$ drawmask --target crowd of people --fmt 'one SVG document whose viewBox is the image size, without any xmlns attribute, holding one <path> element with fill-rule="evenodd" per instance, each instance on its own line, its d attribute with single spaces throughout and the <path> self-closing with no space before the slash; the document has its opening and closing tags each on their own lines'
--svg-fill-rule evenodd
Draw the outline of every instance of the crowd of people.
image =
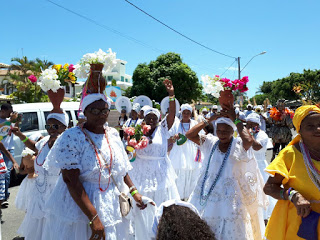
<svg viewBox="0 0 320 240">
<path fill-rule="evenodd" d="M 15 203 L 17 208 L 25 212 L 25 217 L 17 232 L 27 240 L 56 239 L 143 239 L 194 239 L 243 240 L 270 239 L 318 239 L 318 221 L 320 214 L 320 164 L 319 144 L 320 130 L 320 108 L 314 105 L 306 105 L 298 108 L 295 113 L 285 108 L 284 101 L 279 100 L 276 106 L 253 106 L 249 103 L 244 111 L 236 104 L 217 106 L 196 110 L 194 105 L 182 104 L 177 115 L 174 87 L 171 81 L 165 79 L 164 84 L 169 97 L 169 107 L 167 112 L 162 114 L 158 109 L 133 103 L 131 112 L 121 111 L 118 124 L 119 131 L 107 124 L 112 102 L 102 93 L 93 93 L 84 97 L 80 107 L 82 114 L 78 125 L 68 129 L 69 117 L 65 112 L 48 114 L 46 125 L 48 136 L 34 135 L 27 138 L 16 123 L 11 129 L 12 134 L 0 143 L 0 200 L 5 206 L 9 197 L 8 187 L 10 172 L 13 168 L 20 168 L 20 172 L 27 175 L 21 184 Z M 129 161 L 127 148 L 130 137 L 125 129 L 139 126 L 150 126 L 143 136 L 149 143 L 142 148 L 135 149 L 135 157 Z M 12 135 L 17 136 L 25 145 L 20 166 L 16 162 L 12 153 Z M 1 106 L 0 123 L 14 114 L 11 105 L 5 104 Z M 272 163 L 268 163 L 265 152 L 273 147 Z M 292 140 L 292 128 L 299 134 Z"/>
</svg>

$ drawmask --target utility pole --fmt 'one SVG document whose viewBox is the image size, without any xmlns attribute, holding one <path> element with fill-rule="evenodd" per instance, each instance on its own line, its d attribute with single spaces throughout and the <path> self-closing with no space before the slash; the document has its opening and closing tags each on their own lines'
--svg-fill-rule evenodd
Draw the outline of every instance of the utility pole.
<svg viewBox="0 0 320 240">
<path fill-rule="evenodd" d="M 238 79 L 240 80 L 241 79 L 241 75 L 240 64 L 240 57 L 237 58 L 238 64 Z"/>
</svg>

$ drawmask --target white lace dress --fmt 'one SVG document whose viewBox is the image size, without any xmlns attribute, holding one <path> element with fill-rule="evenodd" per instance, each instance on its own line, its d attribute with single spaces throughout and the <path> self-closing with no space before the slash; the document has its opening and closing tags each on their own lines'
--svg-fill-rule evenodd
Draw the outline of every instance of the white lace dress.
<svg viewBox="0 0 320 240">
<path fill-rule="evenodd" d="M 120 211 L 119 198 L 120 193 L 110 178 L 110 187 L 105 191 L 99 190 L 99 164 L 93 147 L 86 139 L 80 127 L 74 127 L 65 131 L 61 137 L 57 140 L 48 157 L 48 161 L 45 167 L 51 169 L 51 168 L 66 169 L 80 169 L 80 180 L 91 202 L 96 209 L 99 217 L 105 228 L 106 239 L 119 240 L 128 238 L 129 222 L 123 218 Z M 70 194 L 66 184 L 60 176 L 56 186 L 47 204 L 49 228 L 45 230 L 47 239 L 88 240 L 91 235 L 91 229 L 88 224 L 89 220 L 73 199 Z M 112 174 L 121 190 L 125 187 L 124 181 L 124 177 L 132 167 L 131 166 L 118 133 L 114 128 L 107 127 L 106 129 L 112 153 Z M 110 165 L 110 152 L 109 145 L 104 134 L 96 134 L 85 130 L 102 153 L 103 157 L 100 157 L 101 165 L 105 165 L 104 158 Z M 107 169 L 103 169 L 101 173 L 100 185 L 103 190 L 107 188 L 109 180 L 109 173 Z"/>
<path fill-rule="evenodd" d="M 262 181 L 262 177 L 259 171 L 251 149 L 246 152 L 242 146 L 242 140 L 239 138 L 234 138 L 229 157 L 226 161 L 224 168 L 216 185 L 206 203 L 200 204 L 201 189 L 209 158 L 214 145 L 219 139 L 209 133 L 205 138 L 205 142 L 202 144 L 201 149 L 205 154 L 205 158 L 202 165 L 201 174 L 196 187 L 189 200 L 198 210 L 201 216 L 209 225 L 218 240 L 249 240 L 262 239 L 265 229 L 262 209 L 265 205 L 267 201 L 262 192 L 263 185 Z M 225 155 L 217 147 L 212 156 L 208 171 L 208 177 L 204 185 L 204 194 L 207 194 L 217 175 Z"/>
<path fill-rule="evenodd" d="M 35 144 L 39 152 L 34 164 L 35 172 L 38 176 L 35 180 L 33 189 L 32 187 L 29 193 L 30 195 L 29 204 L 26 206 L 27 212 L 23 221 L 18 231 L 20 235 L 25 237 L 26 240 L 44 239 L 44 230 L 46 223 L 46 210 L 45 205 L 54 188 L 58 178 L 59 172 L 54 172 L 48 171 L 43 168 L 43 163 L 47 160 L 47 156 L 50 150 L 47 143 L 50 137 L 51 136 L 47 136 Z"/>
<path fill-rule="evenodd" d="M 26 211 L 29 203 L 30 202 L 31 194 L 32 189 L 35 188 L 35 183 L 36 179 L 35 177 L 31 178 L 28 177 L 28 174 L 23 180 L 20 185 L 19 190 L 16 197 L 15 201 L 15 205 L 17 209 L 24 211 Z"/>
<path fill-rule="evenodd" d="M 170 152 L 169 157 L 177 175 L 176 183 L 181 199 L 188 199 L 190 196 L 197 182 L 201 165 L 201 152 L 196 162 L 198 151 L 198 146 L 188 139 L 187 142 L 179 146 L 175 142 L 172 149 Z M 181 134 L 185 135 L 188 130 L 198 124 L 196 120 L 191 120 L 190 123 L 182 123 L 179 121 L 170 129 L 170 133 L 177 134 Z"/>
<path fill-rule="evenodd" d="M 269 138 L 268 136 L 264 131 L 260 130 L 257 134 L 254 135 L 256 141 L 262 145 L 262 149 L 258 151 L 254 151 L 254 155 L 263 178 L 265 184 L 269 177 L 269 175 L 263 170 L 268 166 L 268 162 L 266 160 L 266 154 Z M 269 204 L 267 208 L 264 212 L 264 219 L 269 219 L 271 216 L 273 210 L 277 201 L 277 200 L 270 196 L 268 196 L 268 200 Z"/>
<path fill-rule="evenodd" d="M 141 194 L 154 200 L 157 205 L 159 205 L 163 202 L 172 199 L 180 199 L 180 198 L 175 181 L 177 177 L 167 154 L 167 139 L 170 137 L 165 118 L 156 129 L 152 136 L 152 143 L 147 146 L 146 148 L 136 151 L 137 155 L 135 161 L 131 163 L 133 168 L 130 174 L 131 179 Z"/>
</svg>

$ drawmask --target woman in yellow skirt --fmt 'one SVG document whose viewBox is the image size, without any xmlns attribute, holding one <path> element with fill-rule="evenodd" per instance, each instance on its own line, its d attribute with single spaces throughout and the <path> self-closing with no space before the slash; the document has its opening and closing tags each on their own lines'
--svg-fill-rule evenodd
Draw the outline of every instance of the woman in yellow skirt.
<svg viewBox="0 0 320 240">
<path fill-rule="evenodd" d="M 318 225 L 320 209 L 320 108 L 314 105 L 305 105 L 296 110 L 293 120 L 294 125 L 298 134 L 289 144 L 265 170 L 267 172 L 272 175 L 268 180 L 264 188 L 264 192 L 278 200 L 267 226 L 265 234 L 265 239 L 270 240 L 290 240 L 313 239 L 320 239 L 320 226 Z"/>
</svg>

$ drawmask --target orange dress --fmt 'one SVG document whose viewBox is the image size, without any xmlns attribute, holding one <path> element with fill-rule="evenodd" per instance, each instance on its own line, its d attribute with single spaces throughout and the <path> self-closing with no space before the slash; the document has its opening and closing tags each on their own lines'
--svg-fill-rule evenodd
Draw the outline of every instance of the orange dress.
<svg viewBox="0 0 320 240">
<path fill-rule="evenodd" d="M 288 146 L 281 151 L 277 157 L 277 158 L 264 170 L 272 175 L 279 174 L 284 177 L 282 184 L 287 188 L 291 187 L 300 192 L 305 198 L 311 202 L 311 207 L 313 211 L 320 213 L 320 192 L 309 177 L 303 158 L 303 154 L 293 146 Z M 278 200 L 278 201 L 273 211 L 270 219 L 266 228 L 265 239 L 270 240 L 303 240 L 296 235 L 302 221 L 301 217 L 297 215 L 297 211 L 293 203 L 288 200 Z M 320 162 L 312 160 L 316 168 L 320 170 Z M 318 235 L 320 238 L 320 227 L 318 223 Z"/>
</svg>

